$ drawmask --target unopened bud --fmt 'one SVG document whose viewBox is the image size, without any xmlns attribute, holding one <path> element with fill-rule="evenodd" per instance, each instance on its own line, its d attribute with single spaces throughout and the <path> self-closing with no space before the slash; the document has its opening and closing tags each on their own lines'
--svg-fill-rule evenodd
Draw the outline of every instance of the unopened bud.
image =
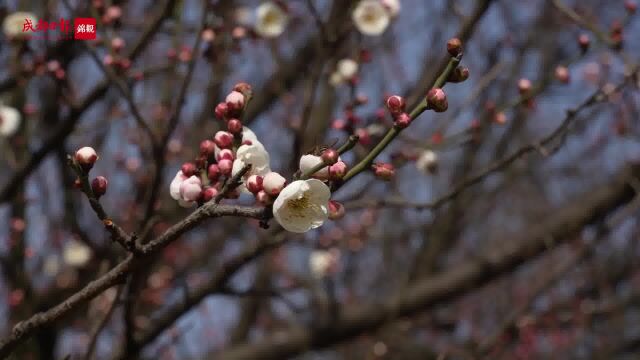
<svg viewBox="0 0 640 360">
<path fill-rule="evenodd" d="M 388 181 L 392 179 L 395 173 L 395 170 L 393 165 L 389 163 L 376 163 L 372 165 L 372 166 L 375 176 L 385 181 Z"/>
<path fill-rule="evenodd" d="M 337 220 L 343 218 L 345 214 L 345 210 L 344 205 L 336 201 L 332 200 L 330 200 L 328 204 L 328 218 L 331 220 Z"/>
<path fill-rule="evenodd" d="M 396 118 L 394 123 L 398 128 L 403 129 L 407 127 L 408 127 L 412 120 L 410 116 L 406 113 L 400 113 Z"/>
<path fill-rule="evenodd" d="M 505 113 L 501 111 L 499 112 L 497 112 L 494 116 L 494 122 L 501 125 L 505 124 L 507 120 L 507 117 Z"/>
<path fill-rule="evenodd" d="M 241 133 L 243 129 L 243 125 L 241 121 L 237 119 L 233 118 L 234 119 L 230 119 L 227 123 L 227 128 L 230 133 L 235 134 L 239 134 Z"/>
<path fill-rule="evenodd" d="M 273 201 L 273 200 L 270 195 L 269 195 L 264 191 L 259 191 L 255 196 L 257 201 L 261 204 L 267 206 L 265 205 L 270 205 Z"/>
<path fill-rule="evenodd" d="M 324 150 L 321 155 L 321 157 L 325 165 L 332 165 L 336 163 L 338 161 L 339 157 L 339 153 L 334 149 L 329 148 L 329 149 Z"/>
<path fill-rule="evenodd" d="M 589 49 L 590 43 L 590 39 L 589 35 L 585 34 L 581 34 L 578 39 L 578 43 L 583 53 L 587 51 Z"/>
<path fill-rule="evenodd" d="M 234 160 L 235 158 L 235 156 L 232 150 L 230 149 L 221 149 L 216 156 L 216 160 L 219 161 L 223 159 Z"/>
<path fill-rule="evenodd" d="M 209 181 L 213 183 L 213 182 L 217 181 L 221 173 L 219 166 L 216 164 L 210 164 L 207 170 L 207 174 Z"/>
<path fill-rule="evenodd" d="M 78 164 L 85 170 L 83 171 L 89 171 L 93 166 L 98 159 L 99 158 L 95 150 L 91 147 L 83 147 L 76 151 L 75 155 L 75 159 Z"/>
<path fill-rule="evenodd" d="M 393 96 L 389 96 L 386 100 L 386 106 L 390 113 L 394 116 L 398 115 L 404 112 L 406 107 L 406 102 L 404 98 L 398 95 L 391 95 Z"/>
<path fill-rule="evenodd" d="M 457 57 L 462 51 L 462 43 L 460 39 L 456 38 L 451 38 L 447 43 L 447 50 L 452 57 Z"/>
<path fill-rule="evenodd" d="M 189 177 L 190 177 L 196 174 L 197 169 L 195 165 L 196 164 L 194 164 L 190 162 L 186 162 L 188 163 L 184 163 L 181 167 L 181 170 L 184 176 Z"/>
<path fill-rule="evenodd" d="M 628 13 L 633 14 L 637 11 L 637 4 L 635 0 L 625 0 L 624 5 L 624 6 Z"/>
<path fill-rule="evenodd" d="M 520 94 L 523 95 L 527 95 L 531 90 L 532 84 L 531 86 L 531 81 L 525 78 L 523 78 L 518 81 L 518 89 Z"/>
<path fill-rule="evenodd" d="M 200 144 L 200 151 L 201 155 L 208 157 L 209 157 L 214 154 L 216 145 L 213 141 L 209 140 L 203 140 Z"/>
<path fill-rule="evenodd" d="M 466 81 L 469 77 L 470 75 L 469 69 L 467 67 L 463 67 L 459 66 L 452 71 L 448 79 L 448 82 L 454 83 L 458 83 Z"/>
<path fill-rule="evenodd" d="M 120 37 L 114 37 L 111 41 L 111 45 L 112 49 L 116 52 L 118 52 L 123 49 L 125 45 L 125 40 Z"/>
<path fill-rule="evenodd" d="M 93 193 L 96 198 L 99 198 L 105 194 L 107 190 L 108 182 L 106 178 L 102 176 L 99 176 L 92 180 L 91 186 Z"/>
<path fill-rule="evenodd" d="M 214 112 L 217 119 L 222 120 L 226 117 L 228 109 L 227 105 L 225 102 L 221 102 L 216 106 Z"/>
<path fill-rule="evenodd" d="M 243 94 L 244 98 L 245 101 L 251 98 L 253 94 L 252 88 L 250 84 L 243 82 L 241 82 L 234 85 L 233 90 L 242 94 Z"/>
<path fill-rule="evenodd" d="M 213 199 L 218 194 L 218 190 L 216 188 L 212 187 L 206 187 L 202 192 L 201 197 L 203 201 L 203 202 L 207 202 Z"/>
<path fill-rule="evenodd" d="M 263 190 L 263 177 L 258 175 L 252 175 L 247 179 L 246 183 L 246 187 L 251 193 L 256 194 L 261 191 Z"/>
<path fill-rule="evenodd" d="M 339 161 L 329 167 L 329 178 L 332 180 L 337 180 L 341 179 L 346 175 L 347 171 L 347 165 L 343 161 Z"/>
<path fill-rule="evenodd" d="M 237 91 L 233 91 L 228 94 L 225 100 L 229 112 L 234 113 L 232 114 L 237 114 L 243 110 L 245 101 L 245 98 L 243 94 Z"/>
<path fill-rule="evenodd" d="M 233 166 L 233 160 L 227 159 L 226 158 L 218 161 L 218 166 L 221 174 L 227 176 L 231 174 Z"/>
<path fill-rule="evenodd" d="M 446 94 L 441 88 L 433 88 L 428 92 L 427 97 L 428 108 L 433 110 L 436 112 L 445 112 L 448 108 L 448 103 L 447 99 Z"/>
<path fill-rule="evenodd" d="M 216 145 L 220 148 L 229 148 L 232 146 L 233 142 L 233 136 L 231 133 L 224 131 L 217 131 L 214 137 L 214 141 Z"/>
<path fill-rule="evenodd" d="M 262 186 L 263 184 L 263 190 L 269 195 L 274 196 L 278 195 L 285 185 L 286 179 L 276 172 L 269 172 L 264 176 Z"/>
<path fill-rule="evenodd" d="M 567 85 L 570 81 L 570 76 L 568 68 L 564 66 L 557 66 L 554 73 L 556 79 L 562 83 Z"/>
</svg>

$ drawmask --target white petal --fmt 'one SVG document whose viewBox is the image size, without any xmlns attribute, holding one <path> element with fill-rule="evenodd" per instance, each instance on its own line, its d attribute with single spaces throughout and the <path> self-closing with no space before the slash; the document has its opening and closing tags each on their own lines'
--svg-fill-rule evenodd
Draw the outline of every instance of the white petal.
<svg viewBox="0 0 640 360">
<path fill-rule="evenodd" d="M 172 181 L 170 185 L 170 193 L 171 197 L 175 200 L 179 200 L 181 198 L 180 195 L 180 186 L 185 179 L 186 181 L 186 176 L 183 174 L 181 170 L 179 170 L 176 175 Z"/>
<path fill-rule="evenodd" d="M 357 6 L 352 13 L 352 17 L 357 29 L 364 34 L 374 36 L 380 35 L 385 31 L 389 24 L 390 20 L 390 16 L 388 12 L 379 0 L 362 0 Z"/>
<path fill-rule="evenodd" d="M 12 136 L 18 129 L 20 125 L 21 121 L 21 117 L 20 112 L 16 109 L 12 107 L 4 106 L 0 106 L 0 136 Z"/>
<path fill-rule="evenodd" d="M 242 132 L 242 139 L 243 141 L 247 141 L 247 140 L 252 142 L 259 142 L 256 135 L 255 134 L 251 129 L 245 126 L 244 125 Z"/>
<path fill-rule="evenodd" d="M 300 159 L 299 165 L 301 173 L 306 173 L 312 170 L 316 166 L 322 163 L 323 161 L 321 157 L 310 154 L 305 154 Z M 324 179 L 328 178 L 329 172 L 328 167 L 322 168 L 313 175 L 319 178 Z"/>
<path fill-rule="evenodd" d="M 91 256 L 91 250 L 85 245 L 75 240 L 69 240 L 65 246 L 63 252 L 63 258 L 66 264 L 71 266 L 78 267 L 85 265 L 89 260 Z"/>
<path fill-rule="evenodd" d="M 310 194 L 310 201 L 314 203 L 325 207 L 326 212 L 326 207 L 330 198 L 331 194 L 330 190 L 327 185 L 323 182 L 319 180 L 315 179 L 310 179 L 305 181 L 309 187 L 308 191 Z"/>
<path fill-rule="evenodd" d="M 357 62 L 348 58 L 340 60 L 337 64 L 337 71 L 344 79 L 348 79 L 352 78 L 357 74 L 359 66 Z"/>
<path fill-rule="evenodd" d="M 3 24 L 3 31 L 5 35 L 10 37 L 17 38 L 23 38 L 29 35 L 31 33 L 23 31 L 27 19 L 31 22 L 34 28 L 37 26 L 38 21 L 35 15 L 29 12 L 15 12 L 5 17 Z"/>
<path fill-rule="evenodd" d="M 288 22 L 288 16 L 282 8 L 272 2 L 266 2 L 258 6 L 256 13 L 256 21 L 255 30 L 260 36 L 270 38 L 276 37 L 283 33 Z"/>
</svg>

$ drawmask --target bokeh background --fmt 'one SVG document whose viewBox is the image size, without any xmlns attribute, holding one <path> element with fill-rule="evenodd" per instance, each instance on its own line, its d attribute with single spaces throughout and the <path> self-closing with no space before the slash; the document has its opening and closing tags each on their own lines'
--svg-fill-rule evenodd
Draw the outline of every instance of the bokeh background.
<svg viewBox="0 0 640 360">
<path fill-rule="evenodd" d="M 462 39 L 469 80 L 445 87 L 450 108 L 445 113 L 425 112 L 377 159 L 395 164 L 395 178 L 384 182 L 366 171 L 331 196 L 346 206 L 346 216 L 302 235 L 260 228 L 258 221 L 227 217 L 206 222 L 176 240 L 131 277 L 41 329 L 14 350 L 15 359 L 112 358 L 204 359 L 208 358 L 299 359 L 633 359 L 640 355 L 640 291 L 637 205 L 640 147 L 638 77 L 635 73 L 640 53 L 640 23 L 625 1 L 479 0 L 432 1 L 401 0 L 401 11 L 381 36 L 362 36 L 353 25 L 351 12 L 357 0 L 286 0 L 289 22 L 280 37 L 262 38 L 253 31 L 259 1 L 237 0 L 24 1 L 6 0 L 0 4 L 0 19 L 20 9 L 50 21 L 80 17 L 98 17 L 98 42 L 58 39 L 59 30 L 42 31 L 23 43 L 0 37 L 0 101 L 21 111 L 23 119 L 16 134 L 0 137 L 0 335 L 8 337 L 14 324 L 60 303 L 124 259 L 125 252 L 112 242 L 83 195 L 73 187 L 74 175 L 65 158 L 81 146 L 93 146 L 101 157 L 90 174 L 108 177 L 110 187 L 100 203 L 121 228 L 153 239 L 191 213 L 169 197 L 169 183 L 182 164 L 198 156 L 198 144 L 224 126 L 213 110 L 239 80 L 252 84 L 254 94 L 243 119 L 270 152 L 272 168 L 289 178 L 297 169 L 298 158 L 314 146 L 340 144 L 354 131 L 362 141 L 342 159 L 352 166 L 369 151 L 392 122 L 383 110 L 386 95 L 405 95 L 410 108 L 422 99 L 447 60 L 446 41 L 454 35 Z M 166 141 L 157 155 L 113 79 L 104 76 L 104 63 L 127 90 L 150 129 Z M 336 85 L 328 82 L 339 60 L 347 58 L 360 63 L 356 80 Z M 327 274 L 319 277 L 310 270 L 309 259 L 317 251 L 330 251 L 336 260 Z M 437 171 L 416 167 L 416 159 L 427 149 L 437 154 Z M 525 100 L 519 94 L 518 81 L 530 79 L 535 93 Z M 257 248 L 260 254 L 230 271 L 229 263 Z M 569 69 L 568 84 L 555 77 L 558 65 Z M 583 52 L 577 40 L 582 33 L 590 37 L 590 47 Z M 125 41 L 119 54 L 110 45 L 116 37 Z M 252 196 L 224 202 L 253 205 Z M 203 24 L 216 36 L 199 40 Z M 431 287 L 438 295 L 425 298 L 423 290 Z M 592 104 L 580 104 L 600 90 Z M 475 274 L 463 282 L 455 280 L 470 272 Z M 558 3 L 579 17 L 571 19 Z"/>
</svg>

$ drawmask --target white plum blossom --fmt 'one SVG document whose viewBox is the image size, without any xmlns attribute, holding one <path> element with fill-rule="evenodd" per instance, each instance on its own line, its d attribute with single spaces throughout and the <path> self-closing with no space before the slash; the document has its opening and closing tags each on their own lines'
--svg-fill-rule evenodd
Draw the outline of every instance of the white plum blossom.
<svg viewBox="0 0 640 360">
<path fill-rule="evenodd" d="M 424 150 L 418 157 L 416 161 L 416 165 L 417 169 L 426 174 L 431 173 L 437 168 L 438 160 L 438 155 L 434 151 L 430 150 Z"/>
<path fill-rule="evenodd" d="M 15 12 L 6 16 L 3 22 L 2 28 L 5 35 L 10 38 L 17 39 L 23 39 L 31 34 L 28 32 L 24 31 L 24 26 L 27 20 L 31 21 L 34 29 L 38 21 L 36 17 L 33 13 L 27 12 L 20 12 Z"/>
<path fill-rule="evenodd" d="M 272 38 L 277 37 L 283 33 L 285 29 L 289 19 L 287 12 L 279 5 L 273 2 L 269 1 L 263 3 L 256 8 L 256 19 L 255 30 L 258 35 L 267 38 Z"/>
<path fill-rule="evenodd" d="M 180 185 L 180 196 L 183 201 L 188 202 L 194 202 L 198 200 L 202 191 L 202 183 L 199 177 L 194 175 L 183 181 Z"/>
<path fill-rule="evenodd" d="M 320 279 L 324 277 L 329 273 L 331 269 L 337 265 L 338 257 L 338 253 L 334 251 L 328 250 L 314 250 L 309 257 L 309 267 L 312 275 L 316 278 Z"/>
<path fill-rule="evenodd" d="M 316 179 L 309 179 L 307 180 L 297 180 L 286 186 L 280 193 L 273 205 L 273 215 L 277 222 L 287 231 L 298 233 L 303 233 L 320 226 L 328 219 L 328 211 L 327 207 L 330 196 L 330 191 L 327 185 L 321 181 Z"/>
<path fill-rule="evenodd" d="M 331 74 L 329 79 L 329 83 L 336 86 L 342 83 L 351 79 L 357 74 L 359 67 L 358 63 L 354 59 L 346 58 L 339 61 L 336 66 L 336 70 Z"/>
<path fill-rule="evenodd" d="M 21 121 L 21 117 L 20 113 L 17 109 L 8 106 L 0 105 L 0 137 L 8 137 L 14 135 L 18 129 L 20 125 Z"/>
<path fill-rule="evenodd" d="M 170 196 L 175 200 L 177 200 L 180 206 L 187 208 L 191 207 L 196 204 L 194 201 L 185 200 L 181 193 L 181 189 L 182 185 L 188 178 L 183 174 L 181 170 L 179 170 L 174 178 L 170 184 Z"/>
<path fill-rule="evenodd" d="M 396 17 L 400 13 L 401 7 L 400 0 L 381 0 L 381 1 L 383 5 L 387 10 L 392 18 Z"/>
<path fill-rule="evenodd" d="M 244 176 L 245 179 L 252 175 L 258 175 L 263 176 L 270 172 L 270 158 L 268 153 L 262 144 L 256 140 L 250 145 L 241 145 L 236 152 L 236 158 L 233 163 L 232 176 L 234 176 L 248 164 L 250 164 L 251 168 Z"/>
<path fill-rule="evenodd" d="M 63 259 L 66 264 L 70 266 L 77 267 L 81 267 L 89 261 L 91 257 L 91 249 L 84 244 L 78 241 L 74 240 L 69 240 L 65 245 L 63 252 Z"/>
<path fill-rule="evenodd" d="M 361 0 L 352 13 L 352 18 L 357 29 L 364 35 L 377 36 L 382 34 L 387 28 L 390 22 L 390 13 L 380 0 Z"/>
</svg>

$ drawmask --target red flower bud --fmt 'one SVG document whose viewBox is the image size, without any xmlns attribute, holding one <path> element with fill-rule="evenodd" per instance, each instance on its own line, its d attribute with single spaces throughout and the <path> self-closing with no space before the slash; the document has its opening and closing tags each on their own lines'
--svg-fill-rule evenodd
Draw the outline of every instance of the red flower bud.
<svg viewBox="0 0 640 360">
<path fill-rule="evenodd" d="M 392 179 L 395 173 L 395 170 L 393 165 L 389 163 L 376 163 L 372 165 L 372 166 L 375 176 L 385 181 L 388 181 Z"/>
<path fill-rule="evenodd" d="M 208 157 L 209 157 L 214 154 L 215 150 L 215 144 L 213 141 L 209 140 L 203 140 L 200 144 L 200 151 L 201 155 Z"/>
<path fill-rule="evenodd" d="M 216 118 L 220 119 L 218 120 L 223 120 L 226 116 L 227 115 L 228 107 L 226 103 L 225 102 L 221 102 L 216 106 L 214 111 Z"/>
<path fill-rule="evenodd" d="M 588 49 L 590 45 L 590 39 L 589 35 L 585 34 L 581 34 L 578 39 L 578 43 L 582 51 L 582 52 L 586 52 Z"/>
<path fill-rule="evenodd" d="M 219 151 L 216 157 L 216 160 L 221 161 L 219 160 L 225 159 L 232 160 L 232 162 L 235 158 L 235 156 L 232 150 L 228 149 L 223 149 Z"/>
<path fill-rule="evenodd" d="M 469 78 L 470 74 L 469 69 L 466 67 L 460 67 L 460 66 L 453 70 L 453 71 L 450 75 L 447 81 L 453 83 L 458 83 L 466 81 Z"/>
<path fill-rule="evenodd" d="M 209 181 L 213 183 L 213 182 L 217 181 L 219 177 L 221 172 L 218 165 L 216 164 L 210 164 L 208 168 L 207 174 Z"/>
<path fill-rule="evenodd" d="M 203 202 L 207 202 L 213 199 L 218 193 L 217 189 L 213 187 L 206 187 L 202 192 L 201 197 L 203 201 Z"/>
<path fill-rule="evenodd" d="M 448 108 L 448 103 L 447 99 L 446 94 L 441 88 L 432 88 L 428 93 L 426 98 L 428 104 L 428 108 L 433 110 L 436 112 L 445 112 Z"/>
<path fill-rule="evenodd" d="M 406 103 L 404 98 L 400 96 L 396 95 L 392 95 L 394 96 L 389 96 L 386 100 L 386 106 L 390 113 L 394 116 L 398 115 L 404 112 L 406 107 Z"/>
<path fill-rule="evenodd" d="M 195 164 L 189 162 L 182 164 L 181 170 L 184 176 L 188 177 L 187 178 L 192 176 L 196 174 L 197 169 L 195 165 Z"/>
<path fill-rule="evenodd" d="M 328 165 L 332 165 L 336 163 L 337 162 L 339 157 L 339 153 L 334 149 L 329 148 L 323 151 L 321 155 L 322 161 L 323 159 L 324 164 Z"/>
<path fill-rule="evenodd" d="M 93 166 L 99 157 L 96 152 L 92 147 L 83 147 L 75 152 L 75 159 L 78 164 L 85 170 L 83 171 L 89 171 Z"/>
<path fill-rule="evenodd" d="M 453 57 L 455 57 L 462 53 L 462 43 L 460 39 L 456 38 L 451 38 L 447 43 L 447 50 L 449 54 Z"/>
<path fill-rule="evenodd" d="M 267 205 L 271 204 L 273 201 L 273 200 L 270 195 L 269 195 L 264 191 L 259 191 L 255 196 L 257 201 L 261 204 L 266 206 Z"/>
<path fill-rule="evenodd" d="M 229 112 L 234 113 L 232 114 L 237 114 L 243 110 L 245 102 L 245 98 L 243 94 L 237 91 L 233 91 L 228 94 L 225 100 Z"/>
<path fill-rule="evenodd" d="M 232 146 L 233 142 L 233 136 L 231 133 L 224 131 L 219 131 L 215 134 L 214 139 L 214 141 L 218 147 L 223 149 L 225 148 L 229 148 Z"/>
<path fill-rule="evenodd" d="M 634 14 L 637 10 L 637 4 L 635 0 L 625 0 L 624 5 L 625 9 L 631 14 Z"/>
<path fill-rule="evenodd" d="M 343 161 L 339 161 L 329 167 L 329 178 L 332 180 L 337 180 L 341 179 L 346 175 L 347 171 L 347 165 Z"/>
<path fill-rule="evenodd" d="M 221 174 L 227 176 L 231 174 L 233 166 L 233 161 L 225 158 L 218 161 L 218 166 Z"/>
<path fill-rule="evenodd" d="M 559 81 L 564 84 L 568 84 L 570 81 L 570 77 L 569 70 L 564 66 L 557 66 L 555 70 L 555 78 Z"/>
<path fill-rule="evenodd" d="M 233 90 L 243 94 L 245 99 L 249 99 L 251 98 L 253 93 L 252 88 L 250 84 L 243 82 L 241 82 L 234 85 Z"/>
<path fill-rule="evenodd" d="M 408 127 L 412 120 L 410 116 L 406 113 L 400 113 L 396 118 L 394 123 L 398 128 L 403 129 L 407 127 Z"/>
<path fill-rule="evenodd" d="M 243 129 L 243 125 L 241 121 L 237 119 L 233 118 L 234 119 L 230 119 L 227 123 L 227 128 L 230 133 L 235 134 L 239 134 L 241 133 Z"/>
<path fill-rule="evenodd" d="M 345 210 L 344 205 L 336 201 L 332 200 L 330 200 L 328 204 L 328 218 L 331 220 L 337 220 L 343 218 L 345 214 Z"/>
<path fill-rule="evenodd" d="M 263 177 L 258 175 L 251 175 L 247 180 L 246 184 L 247 190 L 249 190 L 251 193 L 256 194 L 263 190 Z"/>
<path fill-rule="evenodd" d="M 532 84 L 531 86 L 531 81 L 525 78 L 523 78 L 518 81 L 518 89 L 520 94 L 523 95 L 527 95 L 531 90 Z"/>
<path fill-rule="evenodd" d="M 368 130 L 364 128 L 359 128 L 355 130 L 355 134 L 359 139 L 359 143 L 363 145 L 369 145 L 371 142 L 371 138 L 370 134 Z"/>
<path fill-rule="evenodd" d="M 100 198 L 102 196 L 106 193 L 107 189 L 108 182 L 106 178 L 102 176 L 99 176 L 92 180 L 91 186 L 93 193 L 96 198 Z"/>
</svg>

